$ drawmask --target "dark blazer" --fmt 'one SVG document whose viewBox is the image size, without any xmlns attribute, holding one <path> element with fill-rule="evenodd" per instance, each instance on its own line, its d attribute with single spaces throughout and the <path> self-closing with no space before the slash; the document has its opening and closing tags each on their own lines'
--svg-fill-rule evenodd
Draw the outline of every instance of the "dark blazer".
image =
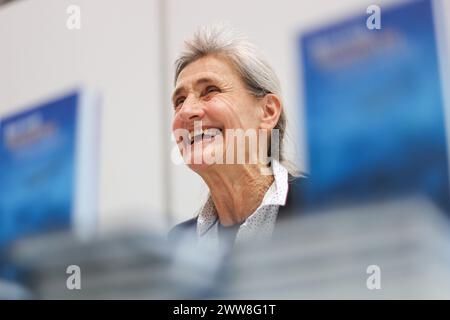
<svg viewBox="0 0 450 320">
<path fill-rule="evenodd" d="M 288 193 L 285 206 L 280 206 L 277 218 L 276 224 L 281 221 L 298 214 L 299 209 L 302 202 L 304 188 L 305 188 L 307 179 L 303 177 L 298 178 L 294 178 L 289 175 L 289 180 L 288 184 L 289 186 Z M 194 237 L 196 233 L 197 219 L 199 217 L 195 217 L 174 226 L 169 232 L 168 237 L 170 241 L 176 241 L 180 239 L 182 235 L 184 235 L 187 233 L 191 233 Z"/>
</svg>

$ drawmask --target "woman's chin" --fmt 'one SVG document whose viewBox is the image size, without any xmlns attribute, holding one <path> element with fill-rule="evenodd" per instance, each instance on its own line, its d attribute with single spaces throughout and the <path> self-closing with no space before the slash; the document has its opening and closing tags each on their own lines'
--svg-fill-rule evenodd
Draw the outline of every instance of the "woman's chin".
<svg viewBox="0 0 450 320">
<path fill-rule="evenodd" d="M 204 163 L 198 164 L 192 163 L 187 166 L 193 171 L 197 173 L 205 172 L 211 168 L 214 164 L 208 164 Z"/>
<path fill-rule="evenodd" d="M 214 158 L 211 154 L 211 153 L 206 152 L 202 152 L 191 156 L 187 162 L 188 167 L 192 170 L 196 172 L 199 172 L 204 171 L 209 169 L 213 166 L 217 164 Z"/>
<path fill-rule="evenodd" d="M 217 150 L 222 150 L 222 147 L 208 141 L 207 143 L 200 142 L 200 144 L 197 148 L 193 148 L 189 149 L 188 154 L 184 155 L 185 159 L 185 163 L 187 164 L 189 168 L 196 172 L 206 170 L 218 163 L 216 159 Z"/>
</svg>

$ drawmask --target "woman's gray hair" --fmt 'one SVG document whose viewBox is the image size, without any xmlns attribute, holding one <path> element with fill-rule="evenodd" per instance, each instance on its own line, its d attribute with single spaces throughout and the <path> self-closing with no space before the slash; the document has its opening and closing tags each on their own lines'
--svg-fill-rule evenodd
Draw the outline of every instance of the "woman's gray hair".
<svg viewBox="0 0 450 320">
<path fill-rule="evenodd" d="M 182 70 L 191 63 L 207 55 L 216 54 L 222 55 L 228 58 L 235 66 L 238 72 L 251 93 L 257 98 L 261 98 L 270 93 L 277 95 L 283 106 L 280 82 L 276 74 L 272 68 L 259 53 L 258 49 L 243 36 L 231 27 L 225 24 L 217 24 L 199 28 L 195 33 L 192 38 L 185 41 L 185 49 L 175 62 L 175 73 L 174 82 L 176 82 Z M 279 130 L 279 160 L 288 170 L 291 175 L 298 176 L 298 171 L 293 164 L 286 159 L 284 153 L 284 142 L 286 127 L 286 116 L 283 108 L 278 122 L 274 128 Z"/>
</svg>

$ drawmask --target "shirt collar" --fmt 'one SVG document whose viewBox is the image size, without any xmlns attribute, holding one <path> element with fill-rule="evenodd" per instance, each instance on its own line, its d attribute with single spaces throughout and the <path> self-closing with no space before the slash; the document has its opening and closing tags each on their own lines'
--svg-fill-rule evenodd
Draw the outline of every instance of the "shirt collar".
<svg viewBox="0 0 450 320">
<path fill-rule="evenodd" d="M 266 193 L 261 205 L 276 205 L 281 206 L 279 205 L 285 206 L 288 192 L 288 174 L 287 169 L 276 160 L 273 159 L 272 170 L 274 177 L 274 182 Z"/>
<path fill-rule="evenodd" d="M 286 168 L 276 160 L 272 160 L 272 172 L 274 176 L 274 181 L 267 191 L 260 205 L 253 214 L 248 217 L 244 223 L 255 219 L 258 212 L 261 207 L 270 206 L 270 205 L 279 206 L 285 205 L 288 192 L 288 173 Z M 197 223 L 197 232 L 200 237 L 211 229 L 218 220 L 217 212 L 213 201 L 210 195 L 209 195 L 207 200 L 201 209 L 198 216 Z"/>
</svg>

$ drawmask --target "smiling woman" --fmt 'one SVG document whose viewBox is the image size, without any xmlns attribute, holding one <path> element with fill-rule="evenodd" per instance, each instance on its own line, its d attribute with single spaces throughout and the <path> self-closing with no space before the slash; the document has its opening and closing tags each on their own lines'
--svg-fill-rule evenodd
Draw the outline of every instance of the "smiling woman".
<svg viewBox="0 0 450 320">
<path fill-rule="evenodd" d="M 281 103 L 275 95 L 267 95 L 263 98 L 258 98 L 248 92 L 245 84 L 235 70 L 232 64 L 226 57 L 218 55 L 207 55 L 190 64 L 179 74 L 174 99 L 175 117 L 173 123 L 173 130 L 184 129 L 189 132 L 189 143 L 181 144 L 181 152 L 190 165 L 192 169 L 200 174 L 206 172 L 206 166 L 211 166 L 205 159 L 209 154 L 217 152 L 227 156 L 234 150 L 229 143 L 234 142 L 226 138 L 238 129 L 256 133 L 259 129 L 270 130 L 275 126 L 280 116 Z M 256 150 L 250 150 L 246 148 L 239 153 L 256 160 Z M 215 137 L 224 132 L 229 133 L 220 140 L 215 141 Z M 227 164 L 235 164 L 235 161 L 227 161 Z M 248 134 L 249 138 L 257 136 Z"/>
<path fill-rule="evenodd" d="M 288 176 L 298 176 L 295 169 L 285 161 L 283 154 L 283 143 L 286 123 L 278 78 L 272 69 L 259 55 L 255 47 L 244 38 L 227 26 L 218 25 L 199 29 L 192 39 L 185 42 L 185 51 L 176 62 L 175 87 L 172 97 L 174 112 L 172 129 L 181 153 L 187 165 L 203 179 L 209 188 L 210 195 L 197 217 L 175 227 L 171 232 L 171 238 L 175 238 L 183 232 L 194 234 L 201 240 L 229 245 L 246 239 L 263 238 L 269 237 L 273 231 L 280 207 L 285 206 L 288 190 Z"/>
</svg>

